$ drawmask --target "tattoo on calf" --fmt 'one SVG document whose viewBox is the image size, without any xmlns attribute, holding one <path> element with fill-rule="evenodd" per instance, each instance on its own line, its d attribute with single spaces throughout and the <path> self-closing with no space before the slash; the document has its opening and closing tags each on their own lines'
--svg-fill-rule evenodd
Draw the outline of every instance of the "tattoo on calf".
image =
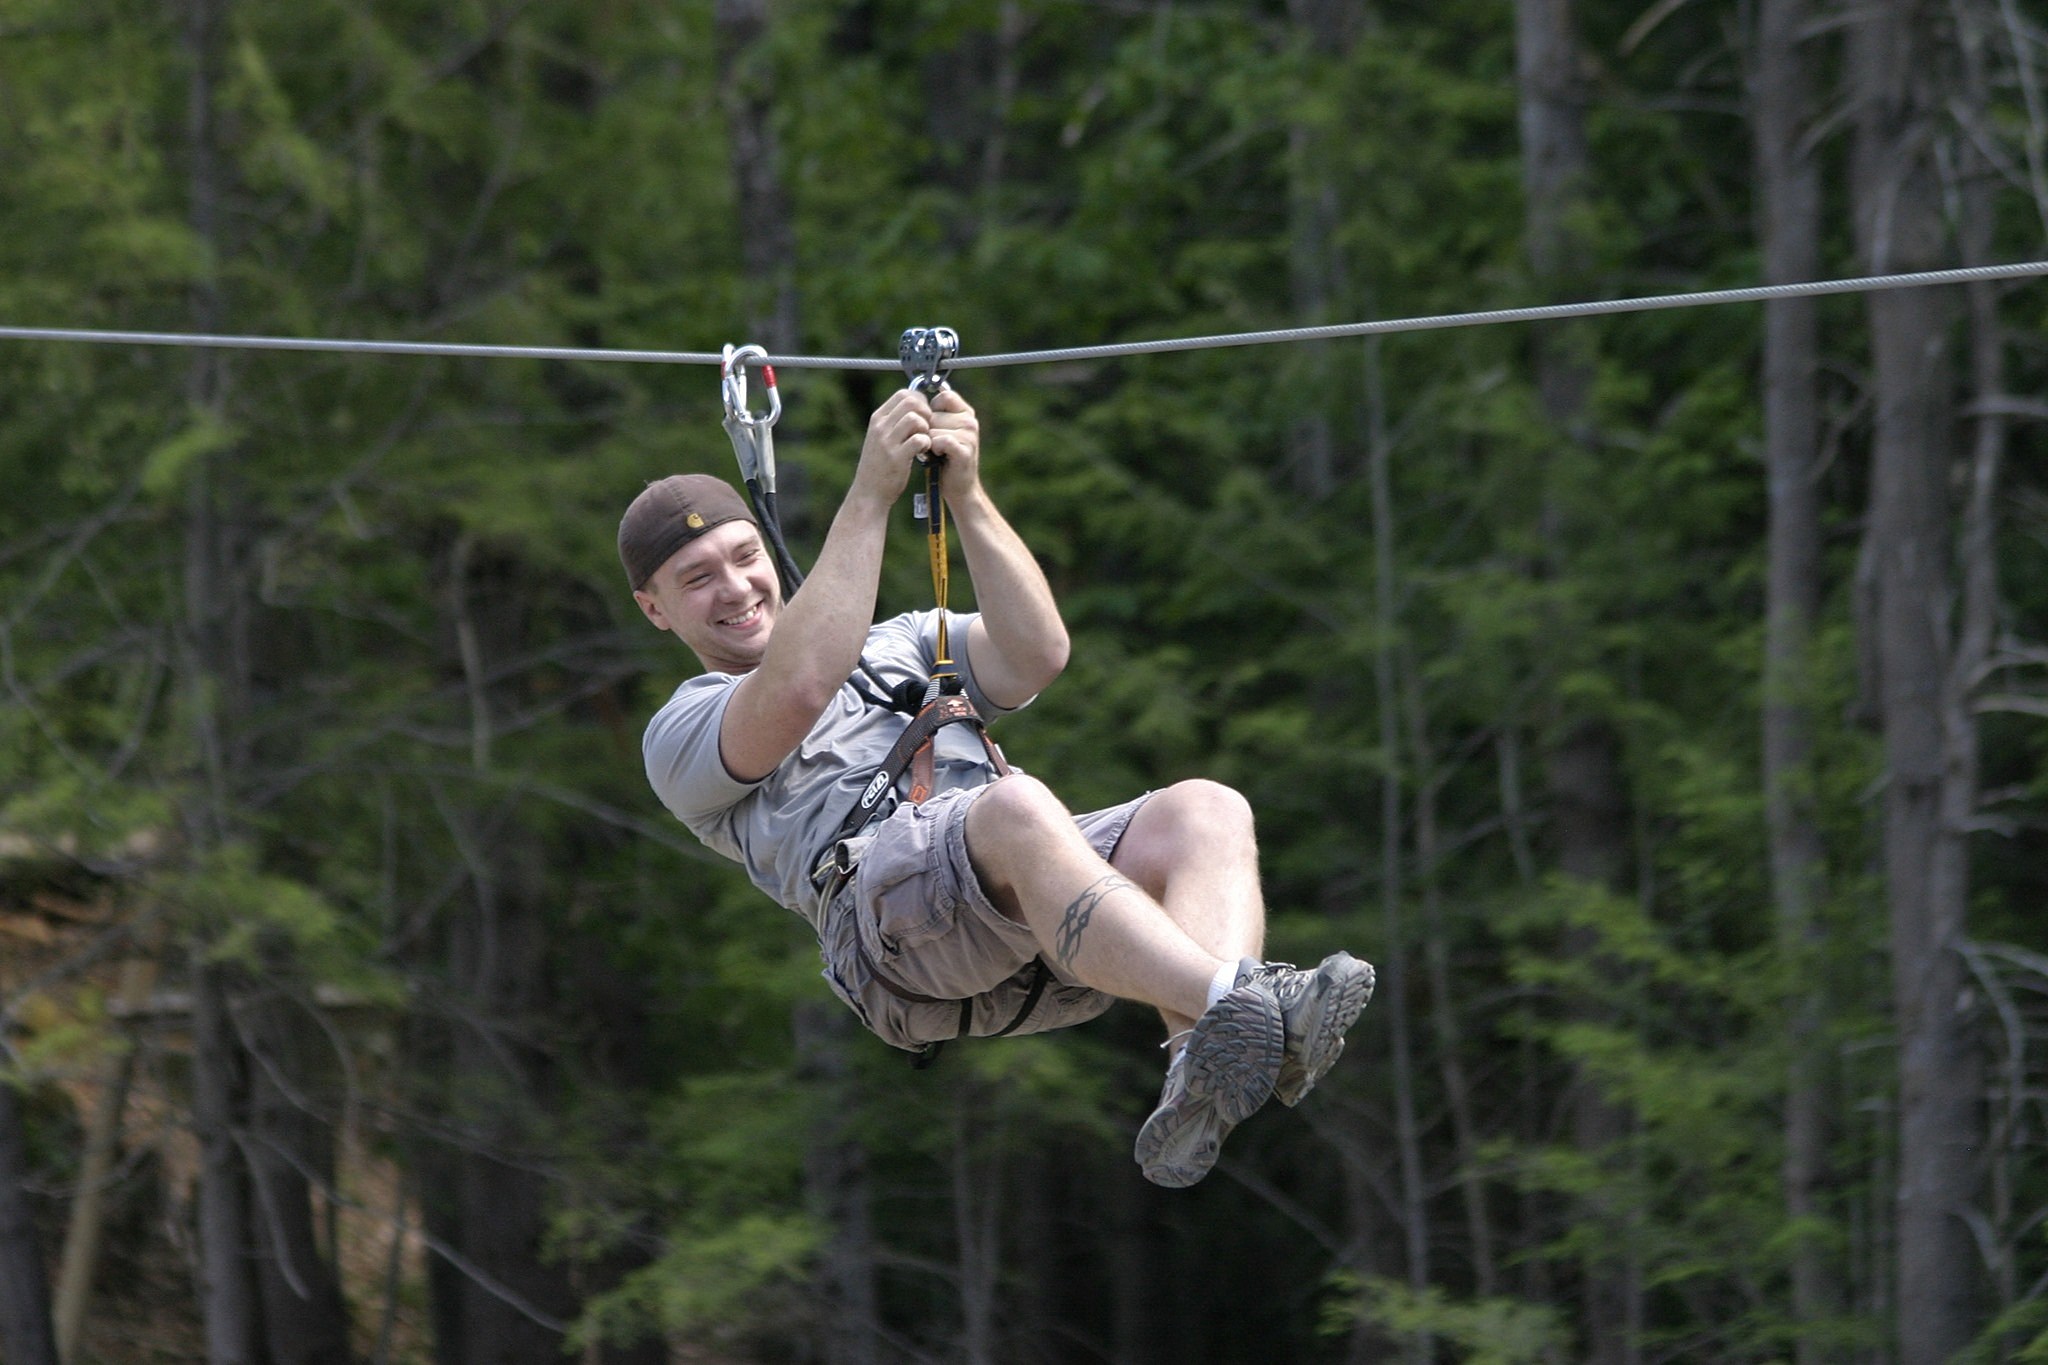
<svg viewBox="0 0 2048 1365">
<path fill-rule="evenodd" d="M 1054 950 L 1061 966 L 1071 967 L 1083 934 L 1091 919 L 1095 909 L 1105 897 L 1117 890 L 1131 888 L 1132 884 L 1118 874 L 1111 873 L 1103 876 L 1086 888 L 1065 910 L 1055 938 Z"/>
</svg>

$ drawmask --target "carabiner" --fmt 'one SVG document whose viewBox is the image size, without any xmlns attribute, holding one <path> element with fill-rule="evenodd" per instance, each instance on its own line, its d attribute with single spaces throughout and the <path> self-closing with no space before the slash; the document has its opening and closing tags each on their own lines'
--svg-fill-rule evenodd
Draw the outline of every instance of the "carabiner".
<svg viewBox="0 0 2048 1365">
<path fill-rule="evenodd" d="M 899 358 L 910 389 L 934 395 L 947 386 L 947 369 L 958 356 L 959 344 L 957 334 L 949 327 L 907 329 L 902 335 L 899 344 Z"/>
<path fill-rule="evenodd" d="M 783 409 L 772 366 L 766 364 L 767 353 L 761 345 L 738 346 L 724 345 L 721 354 L 721 388 L 724 411 L 722 424 L 731 439 L 744 479 L 770 495 L 776 490 L 772 430 Z M 770 407 L 763 415 L 748 410 L 746 367 L 749 362 L 761 364 Z"/>
<path fill-rule="evenodd" d="M 760 345 L 751 344 L 739 347 L 727 345 L 722 348 L 721 385 L 726 419 L 751 423 L 764 422 L 771 427 L 779 418 L 782 407 L 773 367 L 766 364 L 767 352 Z M 744 367 L 750 363 L 761 364 L 764 374 L 764 383 L 768 393 L 770 406 L 765 414 L 758 416 L 748 411 L 748 384 Z"/>
</svg>

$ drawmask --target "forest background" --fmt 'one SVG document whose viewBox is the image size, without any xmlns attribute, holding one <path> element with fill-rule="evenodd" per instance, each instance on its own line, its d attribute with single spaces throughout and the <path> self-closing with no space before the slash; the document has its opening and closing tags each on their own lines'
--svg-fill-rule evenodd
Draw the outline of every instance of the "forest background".
<svg viewBox="0 0 2048 1365">
<path fill-rule="evenodd" d="M 993 488 L 1044 562 L 1077 643 L 1067 678 L 1001 730 L 1011 755 L 1083 808 L 1196 774 L 1238 785 L 1259 813 L 1277 957 L 1348 947 L 1378 962 L 1380 989 L 1342 1064 L 1300 1110 L 1260 1115 L 1194 1191 L 1146 1187 L 1128 1153 L 1158 1085 L 1157 1025 L 1132 1008 L 1064 1036 L 956 1045 L 925 1073 L 852 1027 L 821 985 L 809 935 L 669 821 L 640 774 L 638 728 L 690 665 L 632 609 L 611 546 L 622 504 L 661 473 L 733 470 L 708 368 L 0 343 L 0 1302 L 6 1365 L 76 1362 L 991 1361 L 1932 1361 L 2048 1358 L 2043 740 L 2048 652 L 2048 285 L 2012 283 L 968 373 Z M 977 354 L 2048 256 L 2048 28 L 2020 0 L 1257 0 L 12 0 L 0 14 L 0 324 L 889 357 L 904 327 L 947 325 Z M 792 539 L 807 560 L 889 376 L 785 369 L 778 441 Z M 886 610 L 929 601 L 907 513 L 883 584 Z"/>
</svg>

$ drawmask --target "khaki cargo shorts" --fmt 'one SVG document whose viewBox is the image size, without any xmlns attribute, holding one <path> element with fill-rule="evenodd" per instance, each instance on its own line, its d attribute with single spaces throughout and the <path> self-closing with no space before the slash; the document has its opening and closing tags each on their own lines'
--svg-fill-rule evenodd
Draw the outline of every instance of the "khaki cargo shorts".
<svg viewBox="0 0 2048 1365">
<path fill-rule="evenodd" d="M 835 993 L 884 1041 L 909 1051 L 956 1037 L 1038 1032 L 1083 1023 L 1105 1013 L 1115 998 L 1064 979 L 1049 962 L 1040 967 L 1038 946 L 1029 928 L 1006 917 L 989 901 L 971 868 L 965 841 L 966 812 L 986 787 L 946 791 L 918 805 L 905 804 L 868 834 L 846 842 L 855 871 L 822 910 L 818 921 L 825 976 Z M 1075 817 L 1077 826 L 1101 858 L 1108 859 L 1148 793 L 1124 804 Z"/>
</svg>

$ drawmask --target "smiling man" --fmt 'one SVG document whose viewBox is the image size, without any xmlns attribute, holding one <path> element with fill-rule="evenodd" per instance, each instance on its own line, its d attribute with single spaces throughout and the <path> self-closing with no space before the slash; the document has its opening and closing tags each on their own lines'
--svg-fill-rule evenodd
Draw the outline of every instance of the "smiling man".
<svg viewBox="0 0 2048 1365">
<path fill-rule="evenodd" d="M 957 532 L 980 610 L 945 618 L 964 696 L 988 720 L 1023 707 L 1064 669 L 1070 642 L 1044 574 L 982 486 L 978 419 L 956 391 L 895 393 L 872 414 L 855 474 L 808 579 L 786 604 L 752 511 L 729 485 L 706 475 L 672 475 L 643 489 L 621 520 L 618 551 L 646 619 L 688 645 L 706 671 L 682 684 L 649 724 L 643 746 L 649 780 L 668 808 L 709 847 L 742 863 L 757 887 L 807 920 L 818 935 L 828 984 L 873 1033 L 912 1052 L 957 1037 L 1041 1031 L 1092 1020 L 1119 997 L 1152 1005 L 1165 1021 L 1169 1062 L 1160 1102 L 1140 1131 L 1135 1154 L 1148 1180 L 1173 1187 L 1196 1183 L 1215 1165 L 1223 1136 L 1273 1096 L 1294 1105 L 1333 1064 L 1372 990 L 1372 967 L 1339 951 L 1310 971 L 1260 960 L 1265 921 L 1251 811 L 1236 791 L 1204 780 L 1186 781 L 1108 809 L 1075 816 L 1037 779 L 1004 769 L 967 725 L 948 725 L 934 736 L 929 793 L 848 834 L 847 816 L 912 721 L 862 679 L 921 682 L 931 674 L 942 633 L 937 611 L 873 622 L 888 517 L 919 458 L 943 461 L 942 495 Z"/>
</svg>

